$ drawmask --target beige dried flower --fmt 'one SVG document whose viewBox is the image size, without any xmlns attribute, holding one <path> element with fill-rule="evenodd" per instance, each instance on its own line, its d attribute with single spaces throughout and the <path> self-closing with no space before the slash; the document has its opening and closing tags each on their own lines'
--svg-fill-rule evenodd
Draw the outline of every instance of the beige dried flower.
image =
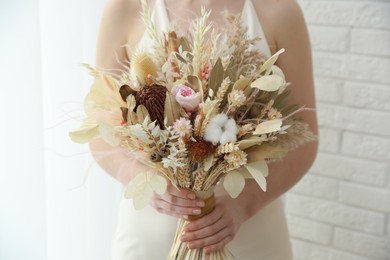
<svg viewBox="0 0 390 260">
<path fill-rule="evenodd" d="M 244 151 L 240 150 L 237 150 L 225 155 L 224 158 L 230 166 L 236 169 L 247 163 L 247 155 Z"/>
<path fill-rule="evenodd" d="M 238 138 L 240 138 L 244 136 L 254 129 L 254 125 L 252 124 L 246 124 L 242 126 L 239 129 L 238 135 L 237 133 Z"/>
<path fill-rule="evenodd" d="M 229 92 L 228 99 L 229 105 L 233 107 L 238 107 L 242 106 L 245 102 L 246 100 L 246 96 L 242 90 L 233 90 L 230 94 Z"/>
<path fill-rule="evenodd" d="M 270 120 L 277 119 L 278 119 L 282 118 L 282 114 L 276 109 L 274 108 L 270 108 L 267 114 L 267 115 Z"/>
<path fill-rule="evenodd" d="M 222 145 L 218 146 L 217 151 L 216 151 L 218 155 L 227 154 L 232 152 L 235 151 L 239 150 L 239 147 L 233 143 L 232 142 Z"/>
</svg>

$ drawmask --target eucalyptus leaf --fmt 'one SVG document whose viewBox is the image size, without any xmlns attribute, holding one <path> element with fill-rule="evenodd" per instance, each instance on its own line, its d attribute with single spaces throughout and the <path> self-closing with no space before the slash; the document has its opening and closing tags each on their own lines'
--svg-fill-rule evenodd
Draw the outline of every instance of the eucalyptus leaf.
<svg viewBox="0 0 390 260">
<path fill-rule="evenodd" d="M 99 133 L 98 126 L 97 122 L 93 119 L 87 118 L 83 123 L 79 128 L 79 129 L 69 132 L 69 136 L 71 140 L 77 143 L 81 143 L 82 144 L 87 143 L 93 139 L 99 136 Z"/>
<path fill-rule="evenodd" d="M 261 67 L 259 73 L 266 75 L 268 75 L 272 68 L 272 67 L 275 63 L 279 57 L 280 53 L 281 55 L 285 50 L 286 49 L 281 49 L 277 52 L 266 61 L 264 63 Z"/>
<path fill-rule="evenodd" d="M 277 91 L 280 87 L 284 85 L 284 79 L 280 77 L 281 76 L 274 74 L 276 75 L 273 75 L 263 76 L 255 80 L 251 85 L 252 88 L 256 88 L 261 90 L 270 92 Z"/>
<path fill-rule="evenodd" d="M 252 136 L 252 137 L 238 141 L 238 143 L 240 150 L 245 150 L 253 146 L 258 145 L 265 141 L 266 139 L 266 137 L 262 136 Z"/>
<path fill-rule="evenodd" d="M 155 192 L 160 195 L 162 195 L 166 192 L 167 186 L 167 182 L 165 178 L 155 173 L 149 173 L 153 176 L 150 177 L 150 185 L 154 192 Z"/>
<path fill-rule="evenodd" d="M 282 125 L 282 120 L 280 119 L 272 119 L 274 120 L 269 120 L 261 123 L 258 125 L 253 133 L 253 135 L 260 135 L 275 132 L 280 130 Z"/>
<path fill-rule="evenodd" d="M 245 179 L 239 171 L 234 170 L 227 173 L 224 179 L 223 185 L 228 194 L 234 199 L 237 198 L 244 188 L 245 184 Z"/>
<path fill-rule="evenodd" d="M 268 166 L 265 160 L 255 162 L 246 164 L 245 167 L 250 173 L 264 192 L 266 192 L 267 188 L 267 183 L 265 177 L 269 176 L 268 175 Z"/>
</svg>

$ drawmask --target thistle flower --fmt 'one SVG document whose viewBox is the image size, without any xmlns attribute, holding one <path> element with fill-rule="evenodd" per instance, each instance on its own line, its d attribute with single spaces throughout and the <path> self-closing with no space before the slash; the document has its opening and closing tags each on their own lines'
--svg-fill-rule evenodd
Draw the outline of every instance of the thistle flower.
<svg viewBox="0 0 390 260">
<path fill-rule="evenodd" d="M 235 142 L 237 139 L 238 128 L 236 123 L 234 119 L 229 119 L 226 114 L 219 114 L 212 118 L 206 127 L 204 137 L 205 140 L 213 143 L 214 144 L 219 144 L 223 145 L 230 142 Z"/>
<path fill-rule="evenodd" d="M 181 118 L 176 120 L 173 125 L 173 128 L 174 132 L 182 137 L 188 135 L 190 135 L 192 131 L 192 127 L 191 123 L 188 119 L 181 117 Z"/>
<path fill-rule="evenodd" d="M 247 98 L 243 91 L 241 90 L 233 90 L 228 96 L 229 105 L 233 107 L 238 107 L 242 106 L 245 102 Z"/>
</svg>

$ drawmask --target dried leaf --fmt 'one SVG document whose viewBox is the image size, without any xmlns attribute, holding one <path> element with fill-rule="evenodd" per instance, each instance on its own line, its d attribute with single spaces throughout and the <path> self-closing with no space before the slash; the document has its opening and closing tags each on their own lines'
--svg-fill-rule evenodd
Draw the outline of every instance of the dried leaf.
<svg viewBox="0 0 390 260">
<path fill-rule="evenodd" d="M 249 96 L 251 89 L 250 85 L 251 79 L 249 78 L 244 77 L 240 77 L 240 79 L 239 79 L 235 82 L 233 86 L 233 90 L 242 90 L 246 96 Z"/>
<path fill-rule="evenodd" d="M 129 199 L 133 199 L 133 202 L 135 209 L 140 209 L 146 206 L 149 202 L 152 197 L 153 193 L 152 189 L 148 184 L 148 177 L 146 172 L 143 172 L 136 175 L 127 186 L 124 194 L 125 198 Z"/>
<path fill-rule="evenodd" d="M 282 120 L 280 119 L 273 119 L 275 120 L 271 120 L 263 122 L 258 125 L 253 133 L 253 135 L 260 135 L 275 132 L 280 130 L 282 125 Z"/>
<path fill-rule="evenodd" d="M 187 61 L 178 53 L 175 54 L 177 59 L 182 62 L 186 64 L 187 64 Z"/>
<path fill-rule="evenodd" d="M 282 158 L 288 153 L 289 149 L 285 147 L 277 145 L 273 145 L 265 143 L 260 145 L 251 147 L 245 151 L 247 154 L 247 161 L 248 163 L 266 159 L 270 159 L 277 160 Z"/>
<path fill-rule="evenodd" d="M 124 107 L 119 108 L 121 109 L 122 113 L 123 120 L 126 122 L 128 121 L 128 110 L 129 112 L 128 108 Z"/>
<path fill-rule="evenodd" d="M 79 128 L 79 129 L 69 132 L 69 137 L 70 135 L 71 140 L 77 143 L 81 143 L 82 144 L 87 143 L 98 136 L 99 136 L 98 124 L 95 120 L 88 118 L 87 118 Z"/>
<path fill-rule="evenodd" d="M 238 70 L 238 66 L 235 64 L 233 59 L 232 59 L 227 67 L 225 71 L 225 78 L 226 76 L 230 78 L 231 82 L 235 82 L 237 78 Z"/>
<path fill-rule="evenodd" d="M 279 95 L 278 94 L 274 100 L 274 102 L 273 107 L 280 111 L 280 110 L 286 106 L 288 98 L 290 94 L 291 90 L 288 90 Z"/>
<path fill-rule="evenodd" d="M 154 192 L 155 192 L 160 195 L 163 195 L 166 191 L 167 186 L 167 182 L 165 178 L 157 174 L 150 173 L 153 174 L 150 178 L 150 185 Z"/>
<path fill-rule="evenodd" d="M 121 86 L 119 91 L 122 98 L 122 100 L 126 102 L 128 96 L 131 95 L 135 94 L 136 92 L 127 85 L 122 85 L 124 86 Z"/>
<path fill-rule="evenodd" d="M 104 141 L 112 146 L 117 146 L 120 144 L 121 140 L 118 136 L 115 130 L 115 128 L 110 125 L 103 122 L 100 122 L 99 125 L 99 134 L 103 139 Z"/>
<path fill-rule="evenodd" d="M 203 167 L 204 171 L 207 171 L 205 172 L 210 171 L 208 170 L 212 167 L 214 158 L 211 154 L 211 156 L 209 156 L 205 159 Z"/>
<path fill-rule="evenodd" d="M 265 160 L 255 162 L 246 164 L 245 167 L 256 181 L 264 192 L 266 192 L 267 188 L 267 183 L 265 177 L 269 176 L 268 175 L 268 166 Z"/>
<path fill-rule="evenodd" d="M 203 98 L 203 89 L 201 81 L 198 76 L 192 75 L 188 75 L 187 80 L 188 82 L 191 86 L 194 91 L 199 92 Z"/>
<path fill-rule="evenodd" d="M 185 37 L 181 37 L 180 40 L 180 45 L 182 46 L 182 50 L 185 51 L 186 51 L 190 52 L 191 50 L 191 49 L 188 39 Z"/>
<path fill-rule="evenodd" d="M 277 52 L 266 61 L 264 63 L 261 67 L 259 72 L 260 74 L 264 73 L 264 75 L 268 75 L 271 70 L 272 66 L 274 65 L 276 61 L 279 57 L 279 55 L 283 53 L 285 50 L 286 49 L 281 49 Z"/>
<path fill-rule="evenodd" d="M 134 124 L 138 123 L 138 120 L 137 115 L 134 111 L 134 110 L 136 106 L 136 101 L 134 96 L 133 95 L 129 95 L 127 98 L 128 110 L 127 118 L 127 122 Z"/>
<path fill-rule="evenodd" d="M 237 198 L 242 191 L 245 185 L 245 179 L 242 174 L 238 171 L 231 171 L 225 176 L 223 184 L 225 189 L 229 195 L 233 198 Z"/>
<path fill-rule="evenodd" d="M 145 106 L 143 105 L 139 105 L 137 108 L 136 112 L 138 121 L 138 123 L 142 123 L 145 119 L 145 118 L 149 117 L 149 114 Z"/>
<path fill-rule="evenodd" d="M 276 91 L 285 84 L 284 79 L 280 77 L 281 76 L 274 74 L 276 75 L 271 75 L 263 76 L 255 80 L 251 85 L 252 88 L 256 88 L 261 90 L 271 92 Z"/>
<path fill-rule="evenodd" d="M 219 58 L 213 67 L 210 74 L 209 85 L 208 85 L 210 89 L 212 89 L 214 93 L 217 93 L 217 91 L 221 84 L 224 78 L 224 70 L 221 59 L 220 60 Z"/>
<path fill-rule="evenodd" d="M 264 136 L 252 136 L 252 137 L 245 139 L 242 140 L 238 142 L 238 143 L 240 150 L 245 150 L 255 145 L 259 145 L 260 144 L 266 140 L 266 137 Z"/>
<path fill-rule="evenodd" d="M 171 93 L 167 92 L 166 94 L 165 105 L 165 114 L 167 122 L 167 126 L 170 126 L 180 117 L 182 108 L 181 107 L 175 99 L 173 95 Z"/>
</svg>

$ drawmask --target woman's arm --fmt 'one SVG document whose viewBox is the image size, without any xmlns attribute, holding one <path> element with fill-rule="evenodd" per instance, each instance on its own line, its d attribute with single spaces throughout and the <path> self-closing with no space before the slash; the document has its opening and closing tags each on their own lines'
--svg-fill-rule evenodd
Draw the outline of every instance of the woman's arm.
<svg viewBox="0 0 390 260">
<path fill-rule="evenodd" d="M 238 198 L 232 200 L 228 195 L 216 198 L 216 207 L 213 212 L 198 220 L 186 225 L 186 234 L 182 239 L 191 248 L 205 248 L 205 252 L 210 252 L 221 248 L 233 239 L 241 224 L 272 201 L 287 191 L 300 180 L 309 169 L 314 161 L 317 151 L 317 141 L 306 144 L 291 152 L 281 161 L 270 164 L 269 169 L 270 174 L 267 178 L 268 192 L 263 192 L 254 180 L 247 180 L 245 188 Z M 315 102 L 310 43 L 305 22 L 299 6 L 295 1 L 284 0 L 282 1 L 274 1 L 266 10 L 273 14 L 268 22 L 274 31 L 274 39 L 270 40 L 276 43 L 277 49 L 285 48 L 286 52 L 281 55 L 277 64 L 284 71 L 287 81 L 291 82 L 292 93 L 289 102 L 303 104 L 310 108 L 315 108 Z M 303 120 L 308 123 L 312 132 L 317 135 L 318 131 L 317 126 L 316 114 L 313 110 L 299 113 Z"/>
<path fill-rule="evenodd" d="M 118 72 L 120 75 L 120 70 L 124 69 L 121 64 L 128 62 L 129 58 L 123 45 L 135 46 L 142 35 L 144 27 L 139 15 L 140 11 L 140 1 L 120 0 L 109 0 L 103 14 L 97 43 L 96 66 L 97 70 L 102 71 Z M 135 158 L 138 154 L 129 154 L 124 148 L 112 147 L 101 139 L 95 139 L 90 144 L 90 150 L 95 160 L 105 171 L 124 185 L 127 185 L 133 178 L 137 174 L 149 169 Z M 160 196 L 155 194 L 151 202 L 151 206 L 155 208 L 158 212 L 173 216 L 180 217 L 184 215 L 194 215 L 202 213 L 200 208 L 204 206 L 204 202 L 195 198 L 195 194 L 189 190 L 178 190 L 169 183 L 166 193 Z"/>
<path fill-rule="evenodd" d="M 124 46 L 127 42 L 128 34 L 130 30 L 130 25 L 135 22 L 135 17 L 138 17 L 137 12 L 137 6 L 133 3 L 138 1 L 118 0 L 109 0 L 104 9 L 99 30 L 96 53 L 96 69 L 99 71 L 107 71 L 120 74 L 120 70 L 124 69 L 121 63 L 128 61 L 126 50 Z M 145 167 L 136 161 L 129 158 L 122 149 L 115 147 L 109 145 L 101 139 L 97 139 L 90 142 L 90 150 L 97 163 L 110 175 L 125 185 L 129 182 L 136 173 L 145 169 Z"/>
</svg>

